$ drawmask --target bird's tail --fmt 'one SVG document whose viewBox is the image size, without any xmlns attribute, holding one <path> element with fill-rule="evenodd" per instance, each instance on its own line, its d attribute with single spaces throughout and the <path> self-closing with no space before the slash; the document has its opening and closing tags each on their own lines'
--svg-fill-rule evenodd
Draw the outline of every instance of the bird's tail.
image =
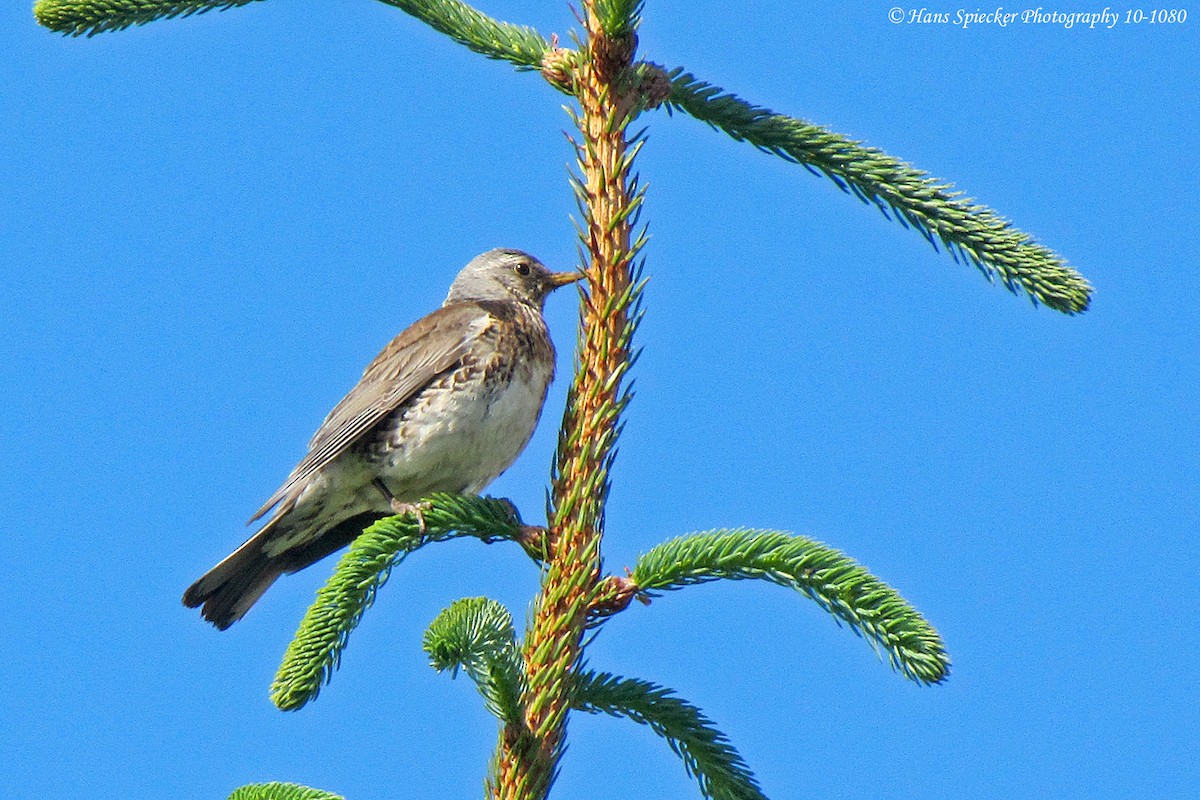
<svg viewBox="0 0 1200 800">
<path fill-rule="evenodd" d="M 284 571 L 277 561 L 263 551 L 261 538 L 256 535 L 209 571 L 186 590 L 182 599 L 185 606 L 192 608 L 201 606 L 202 617 L 223 631 L 243 617 L 254 604 Z"/>
<path fill-rule="evenodd" d="M 355 514 L 310 537 L 295 537 L 296 529 L 291 522 L 277 516 L 234 552 L 210 570 L 185 591 L 182 604 L 190 608 L 201 607 L 202 617 L 223 631 L 242 618 L 279 576 L 301 570 L 346 546 L 368 526 L 388 514 L 368 511 Z M 293 538 L 296 543 L 280 552 L 268 554 L 271 545 Z"/>
</svg>

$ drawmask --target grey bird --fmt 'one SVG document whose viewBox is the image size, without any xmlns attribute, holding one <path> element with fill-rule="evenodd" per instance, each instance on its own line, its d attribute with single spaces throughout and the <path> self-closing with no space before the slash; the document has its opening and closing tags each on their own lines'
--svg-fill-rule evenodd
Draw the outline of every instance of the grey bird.
<svg viewBox="0 0 1200 800">
<path fill-rule="evenodd" d="M 247 524 L 273 513 L 259 531 L 185 591 L 182 602 L 189 607 L 202 606 L 202 616 L 222 630 L 240 619 L 280 575 L 297 572 L 347 545 L 372 521 L 393 513 L 420 510 L 413 504 L 432 492 L 478 493 L 511 465 L 526 446 L 537 424 L 555 368 L 555 352 L 542 312 L 548 293 L 583 277 L 581 273 L 551 272 L 532 255 L 513 249 L 495 249 L 475 257 L 455 278 L 443 306 L 421 319 L 393 339 L 366 368 L 360 381 L 333 409 L 311 439 L 307 454 Z"/>
</svg>

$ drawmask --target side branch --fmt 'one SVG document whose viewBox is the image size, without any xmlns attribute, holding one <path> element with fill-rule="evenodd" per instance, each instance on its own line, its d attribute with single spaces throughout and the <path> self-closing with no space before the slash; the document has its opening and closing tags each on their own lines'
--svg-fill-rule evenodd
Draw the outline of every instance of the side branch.
<svg viewBox="0 0 1200 800">
<path fill-rule="evenodd" d="M 738 529 L 691 534 L 662 543 L 640 557 L 629 577 L 625 595 L 641 597 L 717 580 L 761 579 L 800 591 L 869 642 L 878 652 L 885 653 L 894 668 L 909 679 L 922 684 L 940 683 L 949 676 L 950 660 L 940 635 L 899 593 L 843 553 L 814 540 L 779 531 Z"/>
<path fill-rule="evenodd" d="M 766 800 L 747 764 L 725 736 L 699 709 L 675 695 L 673 691 L 647 681 L 587 671 L 580 674 L 577 683 L 575 707 L 589 713 L 604 713 L 646 725 L 668 742 L 672 750 L 680 756 L 688 773 L 696 778 L 704 797 L 713 800 Z"/>
<path fill-rule="evenodd" d="M 521 701 L 524 684 L 524 665 L 517 647 L 511 614 L 500 603 L 485 597 L 460 599 L 438 615 L 425 632 L 423 646 L 431 661 L 431 666 L 438 671 L 463 669 L 477 686 L 489 711 L 508 727 L 517 728 L 523 724 Z"/>
<path fill-rule="evenodd" d="M 34 16 L 40 24 L 51 30 L 71 36 L 85 35 L 89 37 L 102 32 L 122 30 L 134 25 L 140 25 L 160 19 L 187 16 L 246 5 L 255 0 L 38 0 L 34 6 Z"/>
<path fill-rule="evenodd" d="M 922 234 L 936 248 L 939 240 L 957 261 L 962 259 L 977 267 L 990 281 L 997 278 L 1013 293 L 1024 291 L 1031 299 L 1070 315 L 1087 310 L 1093 289 L 1088 282 L 1055 253 L 1039 243 L 988 208 L 965 198 L 946 184 L 881 151 L 815 125 L 756 106 L 699 79 L 679 68 L 671 72 L 672 88 L 668 106 L 680 110 L 739 140 L 829 177 L 837 186 Z"/>
<path fill-rule="evenodd" d="M 419 521 L 408 516 L 387 517 L 373 524 L 356 538 L 307 612 L 285 654 L 271 689 L 272 700 L 281 710 L 297 710 L 315 698 L 322 686 L 330 680 L 353 631 L 396 565 L 408 555 L 426 544 L 466 536 L 486 541 L 514 540 L 526 545 L 529 528 L 522 525 L 510 502 L 495 499 L 441 494 L 425 498 L 431 505 L 423 514 L 425 525 L 423 531 Z"/>
<path fill-rule="evenodd" d="M 271 783 L 250 784 L 239 788 L 229 795 L 228 800 L 345 800 L 341 796 L 328 792 L 292 783 L 270 782 Z"/>
<path fill-rule="evenodd" d="M 523 69 L 541 69 L 543 57 L 550 48 L 550 44 L 531 28 L 494 19 L 459 0 L 380 0 L 413 16 L 468 48 L 489 58 L 508 61 Z"/>
</svg>

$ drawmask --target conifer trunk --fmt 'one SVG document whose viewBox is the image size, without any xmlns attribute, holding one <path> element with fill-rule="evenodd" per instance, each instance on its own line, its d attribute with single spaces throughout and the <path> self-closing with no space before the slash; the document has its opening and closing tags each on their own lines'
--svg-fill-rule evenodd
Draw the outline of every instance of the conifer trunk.
<svg viewBox="0 0 1200 800">
<path fill-rule="evenodd" d="M 528 680 L 525 730 L 506 729 L 501 735 L 491 796 L 505 800 L 536 800 L 547 795 L 565 743 L 567 715 L 588 612 L 600 576 L 604 507 L 609 485 L 608 470 L 617 434 L 618 413 L 623 404 L 621 381 L 630 358 L 628 307 L 631 299 L 632 265 L 630 218 L 634 202 L 630 181 L 630 148 L 625 129 L 635 101 L 629 78 L 635 47 L 634 35 L 612 39 L 601 30 L 592 1 L 583 3 L 586 42 L 573 71 L 572 82 L 581 109 L 576 118 L 582 140 L 577 144 L 588 280 L 582 309 L 578 369 L 569 393 L 556 460 L 548 557 L 525 649 Z"/>
</svg>

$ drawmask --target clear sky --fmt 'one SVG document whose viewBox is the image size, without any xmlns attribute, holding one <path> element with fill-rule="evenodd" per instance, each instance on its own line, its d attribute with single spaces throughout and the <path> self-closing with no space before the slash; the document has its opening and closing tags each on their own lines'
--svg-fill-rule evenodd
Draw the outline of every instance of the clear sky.
<svg viewBox="0 0 1200 800">
<path fill-rule="evenodd" d="M 742 525 L 799 531 L 843 549 L 901 591 L 941 630 L 955 662 L 950 682 L 926 689 L 906 682 L 808 600 L 772 585 L 711 585 L 682 591 L 614 618 L 589 652 L 592 667 L 661 682 L 700 706 L 731 736 L 772 798 L 1193 798 L 1199 785 L 1200 400 L 1196 153 L 1200 148 L 1200 9 L 1184 24 L 1101 28 L 890 23 L 890 2 L 740 4 L 647 0 L 641 40 L 644 56 L 879 147 L 957 185 L 1063 254 L 1096 285 L 1093 310 L 1071 319 L 1012 296 L 821 179 L 678 115 L 648 114 L 649 141 L 639 162 L 651 235 L 642 355 L 608 509 L 607 568 L 618 573 L 657 541 L 688 531 Z M 0 606 L 5 688 L 0 694 L 0 794 L 6 798 L 218 799 L 249 780 L 294 780 L 351 797 L 478 797 L 496 729 L 470 683 L 432 672 L 419 646 L 424 627 L 456 597 L 491 595 L 524 621 L 538 575 L 516 548 L 463 541 L 421 551 L 393 575 L 318 702 L 295 714 L 276 712 L 266 691 L 284 648 L 332 560 L 280 582 L 243 622 L 220 634 L 178 603 L 183 588 L 246 537 L 242 524 L 298 460 L 310 433 L 388 338 L 439 304 L 453 275 L 473 255 L 495 246 L 518 246 L 563 269 L 576 259 L 562 97 L 537 78 L 467 52 L 393 8 L 367 0 L 279 0 L 77 41 L 37 28 L 24 0 L 3 9 L 0 115 L 0 390 L 6 423 L 0 442 Z M 627 721 L 575 716 L 556 797 L 694 797 L 695 788 L 665 744 Z M 538 518 L 566 380 L 558 380 L 534 442 L 491 490 Z M 575 22 L 564 2 L 493 0 L 485 11 L 566 38 Z M 548 303 L 563 375 L 570 370 L 576 311 L 567 291 Z"/>
</svg>

